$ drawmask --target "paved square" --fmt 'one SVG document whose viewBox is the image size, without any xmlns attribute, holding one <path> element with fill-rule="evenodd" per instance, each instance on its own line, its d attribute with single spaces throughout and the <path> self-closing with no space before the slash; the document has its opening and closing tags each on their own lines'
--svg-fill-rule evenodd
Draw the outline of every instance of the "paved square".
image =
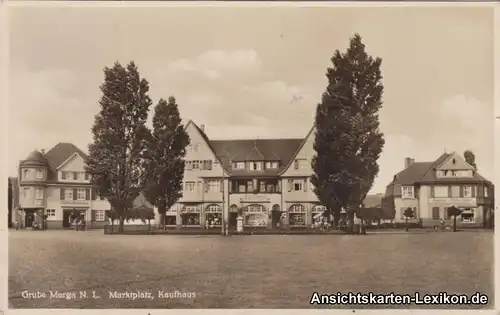
<svg viewBox="0 0 500 315">
<path fill-rule="evenodd" d="M 71 231 L 10 231 L 9 236 L 9 300 L 12 308 L 307 308 L 312 293 L 358 292 L 397 293 L 434 293 L 443 292 L 472 294 L 476 292 L 487 294 L 493 304 L 493 232 L 386 233 L 363 236 L 347 235 L 262 235 L 221 237 L 217 236 L 126 236 L 104 235 L 102 231 L 75 232 Z M 125 292 L 150 291 L 154 299 L 109 298 L 109 291 Z M 22 292 L 41 293 L 49 290 L 70 293 L 67 297 L 30 299 L 22 297 Z M 87 298 L 79 298 L 80 291 L 87 291 Z M 366 308 L 371 306 L 343 306 L 347 308 Z M 101 298 L 93 299 L 92 291 Z M 158 297 L 158 291 L 163 291 L 163 297 Z"/>
</svg>

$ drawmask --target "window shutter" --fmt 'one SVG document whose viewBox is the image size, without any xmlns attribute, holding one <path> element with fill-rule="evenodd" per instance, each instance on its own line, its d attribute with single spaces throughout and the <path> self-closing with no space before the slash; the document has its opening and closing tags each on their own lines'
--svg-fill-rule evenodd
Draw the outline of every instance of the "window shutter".
<svg viewBox="0 0 500 315">
<path fill-rule="evenodd" d="M 463 185 L 461 185 L 459 186 L 460 190 L 460 197 L 464 197 L 464 189 Z"/>
<path fill-rule="evenodd" d="M 73 179 L 76 180 L 78 179 L 78 173 L 77 172 L 73 172 Z"/>
<path fill-rule="evenodd" d="M 278 185 L 277 189 L 278 191 L 276 192 L 281 192 L 282 180 L 278 180 Z"/>
<path fill-rule="evenodd" d="M 448 185 L 448 197 L 452 197 L 453 195 L 452 188 L 451 184 L 449 187 Z"/>
<path fill-rule="evenodd" d="M 62 179 L 66 179 L 66 172 L 62 171 L 61 173 L 61 177 Z"/>
<path fill-rule="evenodd" d="M 297 169 L 299 168 L 299 161 L 298 160 L 294 160 L 294 168 Z"/>
<path fill-rule="evenodd" d="M 207 180 L 205 180 L 204 183 L 204 191 L 207 193 L 209 189 L 209 185 Z"/>
<path fill-rule="evenodd" d="M 85 172 L 85 180 L 89 180 L 89 174 Z"/>
<path fill-rule="evenodd" d="M 414 215 L 414 219 L 418 219 L 419 215 L 418 217 L 418 211 L 417 207 L 414 207 L 413 209 Z"/>
<path fill-rule="evenodd" d="M 92 222 L 96 221 L 96 210 L 91 210 L 91 220 Z"/>
<path fill-rule="evenodd" d="M 220 188 L 220 192 L 223 193 L 224 191 L 224 180 L 220 180 L 219 182 Z"/>
<path fill-rule="evenodd" d="M 431 186 L 431 198 L 434 198 L 435 196 L 435 187 L 433 186 Z"/>
<path fill-rule="evenodd" d="M 73 200 L 77 200 L 77 190 L 75 187 L 73 190 Z"/>
<path fill-rule="evenodd" d="M 288 191 L 291 192 L 292 190 L 293 181 L 292 180 L 288 180 Z"/>
<path fill-rule="evenodd" d="M 91 189 L 87 188 L 86 191 L 86 197 L 85 195 L 86 199 L 86 200 L 90 200 L 91 194 Z"/>
<path fill-rule="evenodd" d="M 64 200 L 65 193 L 65 189 L 63 188 L 61 188 L 60 191 L 60 200 Z"/>
<path fill-rule="evenodd" d="M 92 188 L 91 191 L 91 200 L 96 200 L 97 190 L 94 188 Z"/>
<path fill-rule="evenodd" d="M 305 186 L 303 188 L 304 192 L 307 192 L 307 181 L 308 183 L 307 179 L 305 179 L 303 185 Z"/>
<path fill-rule="evenodd" d="M 400 217 L 401 219 L 405 219 L 404 213 L 405 209 L 406 208 L 402 207 L 400 209 Z"/>
<path fill-rule="evenodd" d="M 484 186 L 482 185 L 480 185 L 476 188 L 478 188 L 477 192 L 477 196 L 479 197 L 483 197 L 484 195 Z"/>
<path fill-rule="evenodd" d="M 476 185 L 472 185 L 471 188 L 471 197 L 476 197 L 476 191 L 477 187 Z"/>
<path fill-rule="evenodd" d="M 208 162 L 208 170 L 212 170 L 212 162 L 214 161 L 210 160 Z"/>
</svg>

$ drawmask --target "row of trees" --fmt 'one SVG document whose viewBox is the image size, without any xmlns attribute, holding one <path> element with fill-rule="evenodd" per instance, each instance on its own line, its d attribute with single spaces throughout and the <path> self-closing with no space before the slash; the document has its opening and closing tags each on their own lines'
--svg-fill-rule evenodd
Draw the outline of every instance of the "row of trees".
<svg viewBox="0 0 500 315">
<path fill-rule="evenodd" d="M 101 86 L 100 112 L 96 115 L 92 129 L 93 141 L 89 146 L 89 155 L 85 170 L 91 174 L 92 182 L 97 188 L 99 195 L 107 198 L 113 210 L 113 214 L 119 221 L 119 230 L 123 231 L 124 221 L 132 215 L 133 201 L 143 192 L 146 199 L 159 209 L 159 214 L 163 214 L 180 198 L 186 148 L 190 141 L 182 123 L 175 98 L 170 96 L 168 100 L 160 99 L 154 109 L 153 130 L 149 129 L 146 125 L 150 108 L 153 102 L 149 96 L 149 82 L 141 77 L 135 63 L 131 62 L 125 67 L 116 62 L 112 68 L 104 68 L 104 82 Z"/>
<path fill-rule="evenodd" d="M 104 69 L 104 82 L 101 86 L 100 112 L 96 116 L 92 129 L 93 141 L 89 146 L 89 157 L 86 169 L 92 176 L 93 184 L 97 186 L 99 194 L 107 198 L 119 219 L 121 231 L 133 201 L 142 191 L 151 203 L 158 208 L 163 222 L 165 213 L 182 195 L 182 183 L 186 148 L 190 141 L 182 123 L 175 98 L 160 99 L 154 109 L 152 131 L 146 125 L 150 108 L 153 102 L 149 96 L 149 82 L 141 77 L 133 61 L 125 67 L 116 62 L 113 67 Z M 312 162 L 313 172 L 311 180 L 318 198 L 332 216 L 336 227 L 340 218 L 341 209 L 346 209 L 351 223 L 370 189 L 379 171 L 378 161 L 385 142 L 383 134 L 379 128 L 379 112 L 382 106 L 383 87 L 381 69 L 382 59 L 369 56 L 359 34 L 355 34 L 350 40 L 349 48 L 343 54 L 337 49 L 331 59 L 332 65 L 326 71 L 328 84 L 320 102 L 317 106 L 315 119 L 316 133 L 314 147 L 316 154 Z"/>
</svg>

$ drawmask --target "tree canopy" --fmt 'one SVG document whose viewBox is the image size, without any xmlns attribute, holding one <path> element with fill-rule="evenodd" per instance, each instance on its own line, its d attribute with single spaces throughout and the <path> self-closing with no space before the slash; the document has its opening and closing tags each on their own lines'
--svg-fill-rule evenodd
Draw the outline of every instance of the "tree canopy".
<svg viewBox="0 0 500 315">
<path fill-rule="evenodd" d="M 153 119 L 153 130 L 146 156 L 146 181 L 145 192 L 146 198 L 158 208 L 158 212 L 162 215 L 162 223 L 165 227 L 164 213 L 170 208 L 182 197 L 182 185 L 185 163 L 184 158 L 186 154 L 186 148 L 190 141 L 189 137 L 184 127 L 179 113 L 178 106 L 174 97 L 169 97 L 168 102 L 162 99 L 158 103 L 155 108 L 155 113 Z"/>
<path fill-rule="evenodd" d="M 468 164 L 474 167 L 474 170 L 477 170 L 477 166 L 475 162 L 475 155 L 471 150 L 467 150 L 465 151 L 464 152 L 464 158 Z"/>
<path fill-rule="evenodd" d="M 345 53 L 336 50 L 331 60 L 332 66 L 327 69 L 326 74 L 328 85 L 316 110 L 315 124 L 316 128 L 314 147 L 316 154 L 312 161 L 313 171 L 311 181 L 315 188 L 315 192 L 320 202 L 333 212 L 335 221 L 339 221 L 341 207 L 346 208 L 351 215 L 358 209 L 373 184 L 374 179 L 380 170 L 377 161 L 381 153 L 384 143 L 383 135 L 380 131 L 378 113 L 382 105 L 383 86 L 381 81 L 382 77 L 380 68 L 382 60 L 368 55 L 360 35 L 356 33 L 350 40 L 350 45 Z"/>
<path fill-rule="evenodd" d="M 148 94 L 149 90 L 149 83 L 141 77 L 135 63 L 131 62 L 124 68 L 118 61 L 113 67 L 104 69 L 104 82 L 100 87 L 102 94 L 100 101 L 100 112 L 96 115 L 92 129 L 93 141 L 89 146 L 89 154 L 85 169 L 91 176 L 91 182 L 95 185 L 100 196 L 106 197 L 119 216 L 121 229 L 127 212 L 131 207 L 133 201 L 143 189 L 144 183 L 144 174 L 143 170 L 144 154 L 148 144 L 149 132 L 146 126 L 148 112 L 152 102 Z"/>
</svg>

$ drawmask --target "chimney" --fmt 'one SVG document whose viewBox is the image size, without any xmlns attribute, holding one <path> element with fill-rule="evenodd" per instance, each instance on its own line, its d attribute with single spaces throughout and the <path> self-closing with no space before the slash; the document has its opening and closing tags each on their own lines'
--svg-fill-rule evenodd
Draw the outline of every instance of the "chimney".
<svg viewBox="0 0 500 315">
<path fill-rule="evenodd" d="M 200 128 L 204 133 L 205 129 L 205 125 L 201 124 L 203 125 L 200 125 Z"/>
<path fill-rule="evenodd" d="M 407 157 L 405 159 L 405 169 L 407 168 L 414 163 L 415 160 L 413 158 Z"/>
</svg>

